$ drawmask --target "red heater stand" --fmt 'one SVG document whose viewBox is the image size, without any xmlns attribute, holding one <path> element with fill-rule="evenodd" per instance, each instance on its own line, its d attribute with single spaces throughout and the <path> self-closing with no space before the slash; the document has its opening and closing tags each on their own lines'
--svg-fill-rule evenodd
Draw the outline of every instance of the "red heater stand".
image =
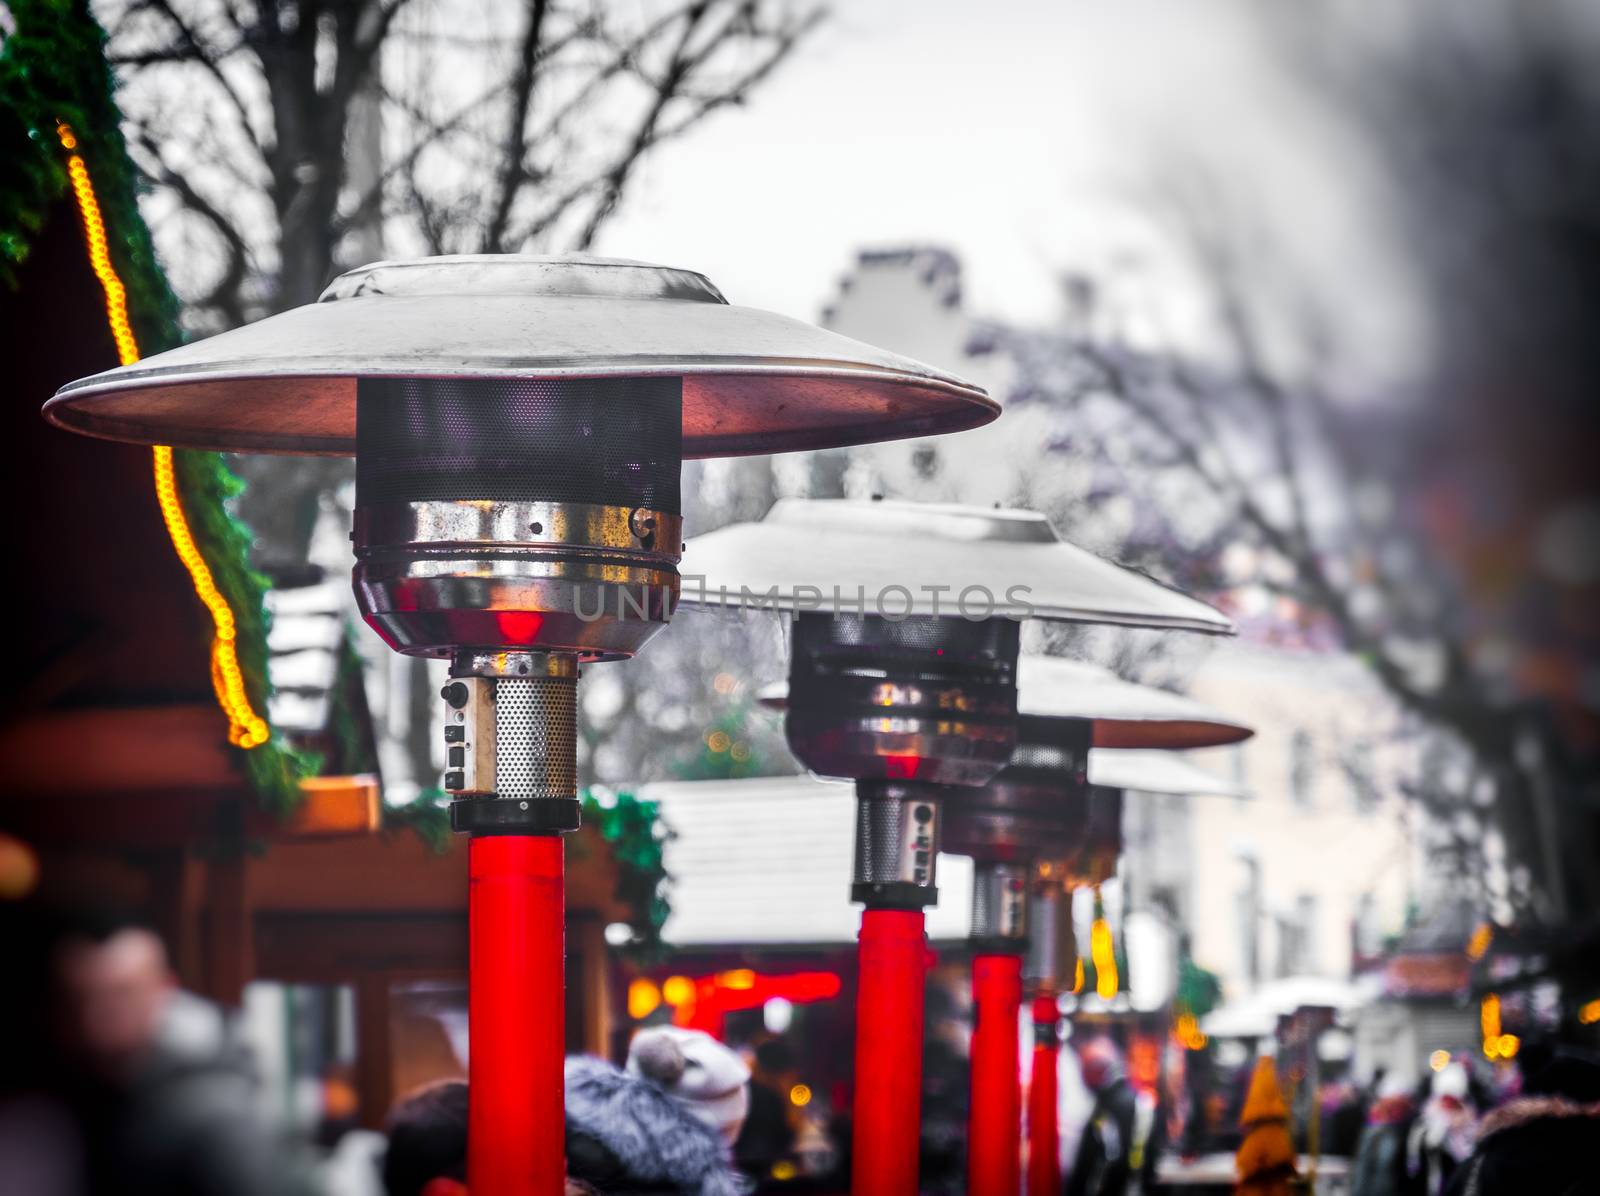
<svg viewBox="0 0 1600 1196">
<path fill-rule="evenodd" d="M 515 1196 L 560 1196 L 565 1187 L 564 1128 L 564 900 L 563 841 L 559 835 L 475 836 L 470 843 L 470 944 L 469 1011 L 470 1025 L 468 1182 L 470 1191 Z"/>
<path fill-rule="evenodd" d="M 974 1196 L 1016 1196 L 1020 1188 L 1021 1099 L 1018 1034 L 1022 987 L 1022 956 L 1015 954 L 988 954 L 975 956 L 971 965 L 975 1026 L 971 1051 L 971 1101 L 968 1142 L 968 1192 Z"/>
<path fill-rule="evenodd" d="M 1028 1099 L 1028 1136 L 1027 1196 L 1060 1196 L 1062 1182 L 1059 1158 L 1058 1100 L 1059 1014 L 1056 996 L 1051 992 L 1037 995 L 1032 1004 L 1032 1018 L 1035 1034 Z"/>
<path fill-rule="evenodd" d="M 863 912 L 858 945 L 858 979 L 852 1191 L 857 1196 L 915 1196 L 918 1191 L 924 995 L 927 950 L 922 909 L 867 908 Z"/>
</svg>

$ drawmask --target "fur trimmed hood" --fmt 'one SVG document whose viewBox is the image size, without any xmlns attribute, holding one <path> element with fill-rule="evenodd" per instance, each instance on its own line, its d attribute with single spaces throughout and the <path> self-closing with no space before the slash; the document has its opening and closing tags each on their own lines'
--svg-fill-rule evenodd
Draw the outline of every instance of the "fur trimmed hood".
<svg viewBox="0 0 1600 1196">
<path fill-rule="evenodd" d="M 721 1137 L 655 1084 L 629 1074 L 598 1058 L 569 1056 L 565 1066 L 568 1172 L 608 1193 L 649 1193 L 664 1196 L 744 1196 L 748 1184 L 730 1167 Z"/>
<path fill-rule="evenodd" d="M 1559 1097 L 1523 1097 L 1512 1101 L 1488 1114 L 1481 1123 L 1478 1132 L 1478 1143 L 1484 1143 L 1495 1134 L 1549 1118 L 1589 1118 L 1600 1122 L 1600 1102 L 1582 1104 Z M 1600 1134 L 1600 1123 L 1594 1129 Z"/>
</svg>

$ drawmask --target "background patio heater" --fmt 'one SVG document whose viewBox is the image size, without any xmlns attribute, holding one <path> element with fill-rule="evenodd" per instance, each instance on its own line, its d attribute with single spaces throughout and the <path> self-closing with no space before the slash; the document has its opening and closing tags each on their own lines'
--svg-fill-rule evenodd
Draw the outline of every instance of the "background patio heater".
<svg viewBox="0 0 1600 1196">
<path fill-rule="evenodd" d="M 998 410 L 979 389 L 910 361 L 777 315 L 731 306 L 705 277 L 691 272 L 616 260 L 505 255 L 378 263 L 340 276 L 315 304 L 65 386 L 45 409 L 58 426 L 108 439 L 236 451 L 356 454 L 355 595 L 365 618 L 397 652 L 449 659 L 444 752 L 453 826 L 470 834 L 470 1186 L 476 1193 L 553 1195 L 563 1187 L 563 832 L 577 828 L 576 687 L 581 663 L 629 657 L 668 619 L 678 591 L 680 458 L 806 449 L 962 429 L 989 422 Z"/>
<path fill-rule="evenodd" d="M 1015 1040 L 1026 978 L 1032 986 L 1035 1039 L 1030 1092 L 1028 1196 L 1060 1192 L 1055 1113 L 1059 1014 L 1056 1006 L 1058 934 L 1071 932 L 1071 914 L 1038 879 L 1043 871 L 1057 887 L 1081 852 L 1087 859 L 1079 867 L 1107 869 L 1107 851 L 1094 849 L 1106 840 L 1111 872 L 1120 850 L 1121 806 L 1107 790 L 1094 800 L 1088 778 L 1092 747 L 1179 749 L 1235 743 L 1254 733 L 1247 726 L 1188 698 L 1125 681 L 1096 666 L 1057 657 L 1024 655 L 1019 664 L 1018 744 L 1004 770 L 980 789 L 951 804 L 944 825 L 944 850 L 974 860 L 971 944 L 975 1031 L 972 1044 L 968 1191 L 1014 1194 L 1020 1189 L 1021 1087 Z M 1041 924 L 1029 924 L 1032 910 Z"/>
<path fill-rule="evenodd" d="M 1094 747 L 1088 754 L 1087 785 L 1072 803 L 1082 812 L 1084 830 L 1076 852 L 1065 858 L 1035 862 L 1025 976 L 1035 995 L 1031 1010 L 1036 1040 L 1030 1063 L 1027 1196 L 1056 1196 L 1061 1187 L 1058 1126 L 1059 996 L 1073 987 L 1078 957 L 1072 907 L 1074 893 L 1080 887 L 1101 885 L 1115 876 L 1122 849 L 1122 818 L 1125 790 L 1164 795 L 1243 795 L 1242 787 L 1220 779 L 1171 750 Z M 1220 738 L 1232 727 L 1235 734 L 1219 742 L 1238 742 L 1255 732 L 1206 708 L 1163 691 L 1151 690 L 1166 709 L 1185 703 L 1203 720 L 1207 713 L 1218 720 L 1215 731 Z M 1106 737 L 1112 743 L 1132 741 L 1114 731 Z M 1193 739 L 1184 746 L 1202 747 L 1203 739 Z M 1101 738 L 1097 719 L 1095 737 Z"/>
<path fill-rule="evenodd" d="M 992 777 L 1011 756 L 1016 742 L 1016 670 L 1020 621 L 1028 617 L 1226 632 L 1229 622 L 1211 608 L 1063 542 L 1043 517 L 1030 512 L 902 503 L 784 500 L 760 523 L 734 525 L 695 539 L 695 582 L 684 589 L 685 605 L 773 607 L 794 612 L 786 720 L 786 737 L 797 758 L 818 775 L 855 779 L 858 804 L 851 897 L 864 905 L 859 944 L 852 1188 L 860 1196 L 911 1196 L 917 1188 L 925 944 L 923 909 L 937 901 L 935 866 L 946 809 Z"/>
</svg>

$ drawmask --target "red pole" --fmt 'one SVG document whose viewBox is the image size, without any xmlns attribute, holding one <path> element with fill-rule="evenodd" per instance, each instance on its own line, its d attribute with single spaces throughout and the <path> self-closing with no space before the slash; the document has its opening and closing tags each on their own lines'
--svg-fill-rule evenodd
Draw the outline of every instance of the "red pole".
<svg viewBox="0 0 1600 1196">
<path fill-rule="evenodd" d="M 864 909 L 858 943 L 858 975 L 852 1187 L 855 1196 L 915 1196 L 918 1190 L 925 964 L 926 947 L 923 910 Z"/>
<path fill-rule="evenodd" d="M 469 1022 L 470 1026 L 468 1188 L 474 1193 L 497 1196 L 561 1196 L 565 1186 L 564 1131 L 564 923 L 563 840 L 557 835 L 473 836 L 469 848 L 470 891 Z"/>
<path fill-rule="evenodd" d="M 1055 993 L 1038 995 L 1032 1003 L 1032 1018 L 1035 1028 L 1035 1044 L 1032 1056 L 1028 1104 L 1028 1149 L 1027 1196 L 1059 1196 L 1061 1189 L 1058 1116 L 1058 1029 L 1059 1013 Z"/>
<path fill-rule="evenodd" d="M 1018 1050 L 1019 1015 L 1022 991 L 1022 956 L 1013 954 L 975 956 L 971 965 L 975 1023 L 971 1049 L 971 1100 L 968 1141 L 968 1192 L 974 1196 L 1017 1196 L 1020 1190 L 1021 1096 Z"/>
</svg>

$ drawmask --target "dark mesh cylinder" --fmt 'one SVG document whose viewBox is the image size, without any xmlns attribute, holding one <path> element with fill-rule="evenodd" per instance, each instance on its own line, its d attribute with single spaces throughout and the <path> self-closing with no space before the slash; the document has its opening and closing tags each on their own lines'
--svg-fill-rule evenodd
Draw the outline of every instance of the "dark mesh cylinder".
<svg viewBox="0 0 1600 1196">
<path fill-rule="evenodd" d="M 573 379 L 362 379 L 357 384 L 357 505 L 468 500 L 567 503 L 633 507 L 679 514 L 682 446 L 681 379 L 673 377 Z"/>
</svg>

